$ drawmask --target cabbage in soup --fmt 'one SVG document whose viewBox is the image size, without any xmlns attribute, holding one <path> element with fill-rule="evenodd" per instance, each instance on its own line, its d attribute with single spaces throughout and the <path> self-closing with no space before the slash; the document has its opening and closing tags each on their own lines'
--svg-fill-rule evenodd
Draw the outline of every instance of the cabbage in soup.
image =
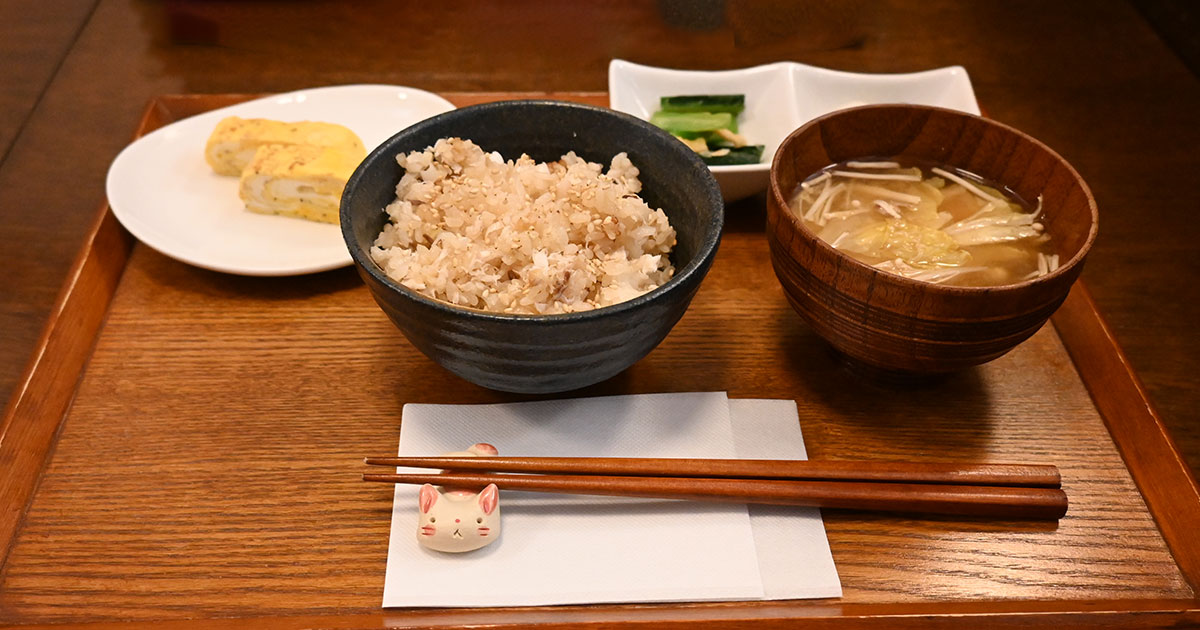
<svg viewBox="0 0 1200 630">
<path fill-rule="evenodd" d="M 956 286 L 995 286 L 1015 283 L 1045 275 L 1058 268 L 1058 255 L 1054 253 L 1042 221 L 1041 197 L 1032 209 L 1015 194 L 965 171 L 950 168 L 907 166 L 893 160 L 856 160 L 829 166 L 801 183 L 789 207 L 820 238 L 837 249 L 877 269 L 916 280 Z"/>
</svg>

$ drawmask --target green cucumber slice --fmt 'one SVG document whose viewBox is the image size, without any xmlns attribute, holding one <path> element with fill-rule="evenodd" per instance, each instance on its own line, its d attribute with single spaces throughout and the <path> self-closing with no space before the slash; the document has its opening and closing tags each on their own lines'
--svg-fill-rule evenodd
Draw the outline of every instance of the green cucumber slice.
<svg viewBox="0 0 1200 630">
<path fill-rule="evenodd" d="M 701 156 L 705 163 L 710 166 L 729 165 L 757 164 L 761 162 L 764 149 L 764 145 L 750 145 L 728 150 L 729 153 L 718 156 Z"/>
<path fill-rule="evenodd" d="M 670 133 L 689 138 L 693 138 L 700 134 L 722 128 L 729 129 L 733 122 L 733 116 L 726 112 L 717 113 L 699 112 L 690 113 L 664 112 L 660 111 L 655 113 L 651 118 L 650 122 Z"/>
<path fill-rule="evenodd" d="M 732 113 L 735 117 L 743 111 L 745 107 L 743 94 L 729 94 L 727 95 L 694 95 L 666 96 L 660 98 L 660 108 L 666 112 L 721 112 Z"/>
</svg>

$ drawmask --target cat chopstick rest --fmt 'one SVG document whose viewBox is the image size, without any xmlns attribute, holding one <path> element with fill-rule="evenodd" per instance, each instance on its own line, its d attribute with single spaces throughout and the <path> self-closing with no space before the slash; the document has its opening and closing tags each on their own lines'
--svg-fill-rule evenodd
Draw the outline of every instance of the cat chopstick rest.
<svg viewBox="0 0 1200 630">
<path fill-rule="evenodd" d="M 484 547 L 498 538 L 500 534 L 500 512 L 498 502 L 498 487 L 491 483 L 478 493 L 462 488 L 436 488 L 430 484 L 425 484 L 419 490 L 419 525 L 417 535 L 419 544 L 431 550 L 453 553 L 468 552 Z M 448 453 L 447 456 L 494 456 L 498 451 L 489 444 L 480 443 L 463 452 Z"/>
<path fill-rule="evenodd" d="M 420 488 L 420 525 L 417 538 L 421 545 L 432 550 L 453 553 L 473 551 L 489 544 L 500 535 L 500 515 L 498 505 L 498 487 L 490 483 L 480 494 L 467 493 L 458 496 L 454 492 L 440 493 L 433 485 L 425 484 Z"/>
</svg>

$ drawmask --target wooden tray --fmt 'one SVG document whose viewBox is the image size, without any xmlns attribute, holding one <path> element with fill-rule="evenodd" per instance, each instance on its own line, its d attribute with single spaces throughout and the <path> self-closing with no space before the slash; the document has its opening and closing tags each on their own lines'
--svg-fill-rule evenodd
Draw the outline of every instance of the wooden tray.
<svg viewBox="0 0 1200 630">
<path fill-rule="evenodd" d="M 177 263 L 134 241 L 104 207 L 66 285 L 21 385 L 5 412 L 0 456 L 5 474 L 0 484 L 0 623 L 34 627 L 127 628 L 153 621 L 159 628 L 335 628 L 517 626 L 555 628 L 653 624 L 671 627 L 957 627 L 966 623 L 998 627 L 1119 625 L 1153 627 L 1200 624 L 1200 492 L 1083 286 L 1077 287 L 1050 326 L 1004 358 L 931 387 L 881 388 L 857 382 L 790 309 L 769 266 L 761 198 L 732 206 L 717 260 L 688 313 L 660 347 L 624 374 L 574 395 L 727 390 L 731 396 L 796 399 L 811 457 L 1042 462 L 1060 465 L 1072 509 L 1058 524 L 919 519 L 827 510 L 826 527 L 845 593 L 837 600 L 453 610 L 381 610 L 392 489 L 357 481 L 362 455 L 394 452 L 402 404 L 410 402 L 463 403 L 518 400 L 462 382 L 420 355 L 387 321 L 350 268 L 304 277 L 273 279 L 221 275 Z M 164 96 L 151 102 L 137 134 L 249 96 Z M 458 106 L 513 96 L 497 94 L 449 94 Z M 605 94 L 537 94 L 543 96 L 606 104 Z"/>
</svg>

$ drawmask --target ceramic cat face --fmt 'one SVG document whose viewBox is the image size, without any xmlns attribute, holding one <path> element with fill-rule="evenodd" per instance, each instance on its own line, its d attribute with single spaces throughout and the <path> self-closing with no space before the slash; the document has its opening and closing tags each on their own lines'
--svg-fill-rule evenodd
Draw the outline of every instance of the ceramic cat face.
<svg viewBox="0 0 1200 630">
<path fill-rule="evenodd" d="M 455 553 L 475 550 L 487 545 L 500 536 L 500 514 L 498 502 L 498 487 L 491 483 L 478 494 L 459 490 L 450 490 L 443 493 L 430 484 L 426 484 L 421 487 L 419 495 L 420 518 L 417 537 L 420 544 L 432 550 Z"/>
</svg>

